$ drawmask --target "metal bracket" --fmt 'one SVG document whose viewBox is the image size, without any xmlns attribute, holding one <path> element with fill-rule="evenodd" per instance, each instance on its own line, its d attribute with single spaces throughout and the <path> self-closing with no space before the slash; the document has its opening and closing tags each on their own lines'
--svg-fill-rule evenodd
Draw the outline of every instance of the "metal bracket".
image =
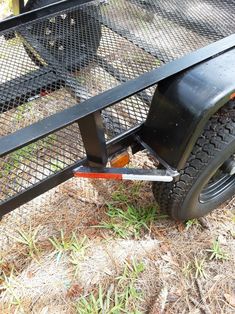
<svg viewBox="0 0 235 314">
<path fill-rule="evenodd" d="M 106 145 L 105 138 L 103 122 L 100 112 L 96 112 L 92 114 L 79 120 L 78 122 L 81 134 L 86 152 L 88 165 L 92 167 L 101 167 L 105 166 L 108 160 L 108 157 Z"/>
<path fill-rule="evenodd" d="M 135 136 L 136 141 L 145 149 L 154 157 L 155 157 L 157 161 L 165 167 L 168 172 L 168 174 L 172 175 L 173 177 L 177 177 L 179 174 L 177 170 L 171 167 L 171 166 L 158 156 L 156 152 L 147 144 L 137 135 L 138 136 Z"/>
</svg>

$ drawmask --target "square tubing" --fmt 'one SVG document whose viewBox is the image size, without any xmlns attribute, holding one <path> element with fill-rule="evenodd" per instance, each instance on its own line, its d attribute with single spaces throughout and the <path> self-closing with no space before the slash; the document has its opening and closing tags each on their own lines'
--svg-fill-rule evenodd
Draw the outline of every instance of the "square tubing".
<svg viewBox="0 0 235 314">
<path fill-rule="evenodd" d="M 106 143 L 105 139 L 103 122 L 102 119 L 101 114 L 99 111 L 85 117 L 78 121 L 79 126 L 84 145 L 87 156 L 87 162 L 88 166 L 93 167 L 103 167 L 106 165 L 108 158 Z"/>
<path fill-rule="evenodd" d="M 13 13 L 14 15 L 18 15 L 22 13 L 23 13 L 24 9 L 24 0 L 12 0 L 12 7 Z"/>
</svg>

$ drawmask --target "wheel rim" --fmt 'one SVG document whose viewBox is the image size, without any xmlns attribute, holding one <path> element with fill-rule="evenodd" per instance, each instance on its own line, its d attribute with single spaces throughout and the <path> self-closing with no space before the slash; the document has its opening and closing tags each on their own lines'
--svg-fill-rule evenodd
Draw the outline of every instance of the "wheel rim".
<svg viewBox="0 0 235 314">
<path fill-rule="evenodd" d="M 235 185 L 235 176 L 234 172 L 235 162 L 235 154 L 233 154 L 216 172 L 210 179 L 208 183 L 204 186 L 199 196 L 199 202 L 203 204 L 206 203 L 210 202 L 217 198 L 220 195 L 224 193 L 228 190 L 233 186 Z"/>
</svg>

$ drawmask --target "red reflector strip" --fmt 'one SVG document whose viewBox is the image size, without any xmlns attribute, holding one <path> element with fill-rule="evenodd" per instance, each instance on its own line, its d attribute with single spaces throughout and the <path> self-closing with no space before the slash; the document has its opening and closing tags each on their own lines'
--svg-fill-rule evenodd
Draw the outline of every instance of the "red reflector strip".
<svg viewBox="0 0 235 314">
<path fill-rule="evenodd" d="M 169 182 L 173 181 L 173 177 L 178 176 L 178 172 L 174 171 L 170 172 L 169 170 L 159 169 L 142 169 L 120 168 L 93 168 L 81 166 L 73 170 L 73 172 L 75 177 L 94 179 L 101 179 L 124 180 L 133 180 L 154 181 Z"/>
<path fill-rule="evenodd" d="M 151 181 L 155 181 L 170 182 L 174 179 L 170 176 L 166 176 L 148 175 L 139 175 L 127 174 L 109 173 L 105 173 L 87 172 L 74 172 L 74 176 L 76 177 L 94 179 L 102 179 L 121 180 L 128 180 L 135 181 L 133 180 Z"/>
<path fill-rule="evenodd" d="M 123 175 L 122 174 L 112 173 L 101 173 L 89 172 L 91 173 L 85 172 L 75 172 L 74 175 L 76 177 L 88 178 L 93 179 L 107 179 L 118 180 L 122 180 Z"/>
</svg>

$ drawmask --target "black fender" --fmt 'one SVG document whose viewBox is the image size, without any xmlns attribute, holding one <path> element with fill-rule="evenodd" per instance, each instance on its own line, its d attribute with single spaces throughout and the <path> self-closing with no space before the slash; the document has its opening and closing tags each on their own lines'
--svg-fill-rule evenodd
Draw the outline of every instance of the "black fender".
<svg viewBox="0 0 235 314">
<path fill-rule="evenodd" d="M 198 138 L 202 133 L 206 123 L 215 112 L 230 101 L 235 91 L 235 48 L 216 56 L 189 69 L 184 72 L 161 81 L 156 89 L 147 118 L 143 126 L 141 136 L 142 140 L 163 160 L 172 167 L 179 170 L 183 168 Z"/>
</svg>

